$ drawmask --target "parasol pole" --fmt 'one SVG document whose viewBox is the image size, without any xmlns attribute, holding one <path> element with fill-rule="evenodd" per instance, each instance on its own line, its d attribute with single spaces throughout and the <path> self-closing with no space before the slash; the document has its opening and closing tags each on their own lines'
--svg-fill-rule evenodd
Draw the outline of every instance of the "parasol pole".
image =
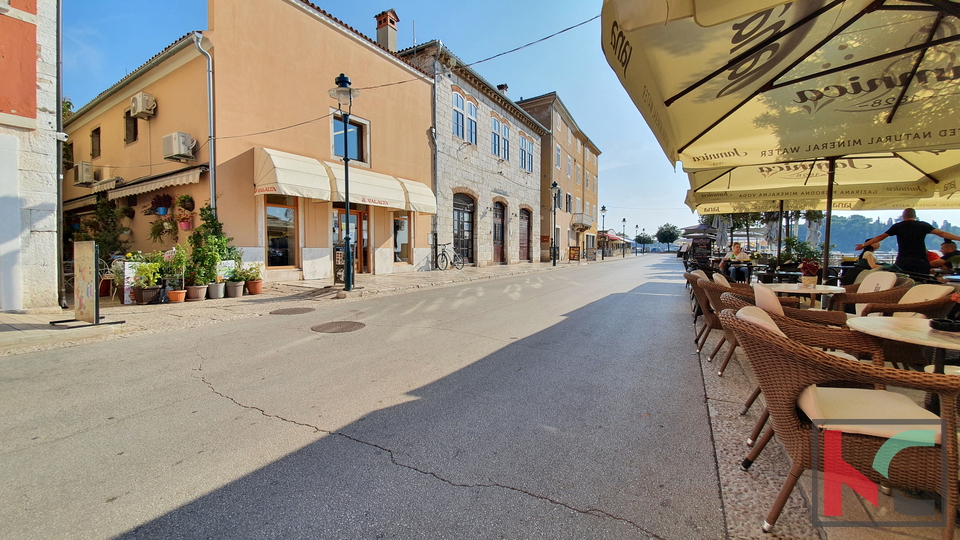
<svg viewBox="0 0 960 540">
<path fill-rule="evenodd" d="M 830 237 L 832 217 L 832 204 L 835 179 L 835 172 L 836 156 L 828 158 L 828 179 L 826 209 L 826 223 L 824 239 L 824 244 L 823 263 L 821 270 L 822 282 L 825 282 L 828 276 L 829 264 L 829 253 Z"/>
<path fill-rule="evenodd" d="M 777 244 L 777 267 L 779 268 L 781 264 L 782 243 L 783 223 L 783 208 L 784 204 L 782 198 L 779 203 L 778 223 Z"/>
</svg>

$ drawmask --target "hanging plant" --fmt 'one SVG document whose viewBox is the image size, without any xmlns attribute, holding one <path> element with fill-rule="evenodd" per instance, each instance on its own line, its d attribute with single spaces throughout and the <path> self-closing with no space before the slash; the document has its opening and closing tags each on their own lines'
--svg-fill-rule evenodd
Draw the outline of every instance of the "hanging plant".
<svg viewBox="0 0 960 540">
<path fill-rule="evenodd" d="M 191 195 L 187 194 L 183 194 L 176 197 L 176 202 L 179 207 L 184 210 L 188 212 L 193 212 L 195 208 L 195 202 Z"/>
<path fill-rule="evenodd" d="M 164 243 L 164 236 L 170 236 L 171 240 L 177 240 L 177 223 L 173 216 L 161 217 L 151 223 L 150 229 L 148 234 L 150 239 L 155 243 Z"/>
</svg>

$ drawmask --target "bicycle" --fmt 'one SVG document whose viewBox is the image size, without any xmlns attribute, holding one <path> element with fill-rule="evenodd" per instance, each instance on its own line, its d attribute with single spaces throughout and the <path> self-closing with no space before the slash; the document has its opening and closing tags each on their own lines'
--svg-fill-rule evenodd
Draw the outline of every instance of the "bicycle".
<svg viewBox="0 0 960 540">
<path fill-rule="evenodd" d="M 445 244 L 440 244 L 437 259 L 437 267 L 441 270 L 446 270 L 451 262 L 458 271 L 464 267 L 464 259 L 454 250 L 447 247 L 451 245 L 451 243 L 447 243 Z"/>
</svg>

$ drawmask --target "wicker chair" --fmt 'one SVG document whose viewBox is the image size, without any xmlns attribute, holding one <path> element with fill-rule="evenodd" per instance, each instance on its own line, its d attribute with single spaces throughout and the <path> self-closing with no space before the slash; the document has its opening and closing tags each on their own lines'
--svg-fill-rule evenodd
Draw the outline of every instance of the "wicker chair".
<svg viewBox="0 0 960 540">
<path fill-rule="evenodd" d="M 875 303 L 889 304 L 898 302 L 903 295 L 916 284 L 914 280 L 905 276 L 897 276 L 896 280 L 891 288 L 879 291 L 859 292 L 863 283 L 843 286 L 846 292 L 833 295 L 829 305 L 830 310 L 844 311 L 847 305 Z"/>
<path fill-rule="evenodd" d="M 716 314 L 710 307 L 709 300 L 705 293 L 699 285 L 698 281 L 703 279 L 700 275 L 691 273 L 685 273 L 684 277 L 691 286 L 696 300 L 702 315 L 703 325 L 694 338 L 697 345 L 697 353 L 699 353 L 705 344 L 711 330 L 718 329 L 722 329 Z M 696 317 L 693 324 L 696 326 Z"/>
<path fill-rule="evenodd" d="M 820 310 L 804 309 L 803 310 L 785 305 L 783 300 L 778 298 L 777 302 L 781 305 L 780 310 L 772 309 L 772 304 L 769 306 L 759 301 L 757 305 L 772 313 L 800 321 L 823 325 L 838 326 L 845 326 L 847 318 L 846 314 L 842 312 Z M 743 299 L 753 304 L 754 300 L 749 297 Z M 737 291 L 735 294 L 744 296 Z"/>
<path fill-rule="evenodd" d="M 941 536 L 945 539 L 953 539 L 954 518 L 958 502 L 957 473 L 956 401 L 960 393 L 960 378 L 943 375 L 910 372 L 866 365 L 841 359 L 804 345 L 747 321 L 741 320 L 731 309 L 720 313 L 723 324 L 733 330 L 750 361 L 764 394 L 775 430 L 791 458 L 792 466 L 786 480 L 763 525 L 764 532 L 771 531 L 803 471 L 815 468 L 822 471 L 822 461 L 813 464 L 811 442 L 816 433 L 819 446 L 819 455 L 824 456 L 824 433 L 798 407 L 801 396 L 811 386 L 838 380 L 909 388 L 938 393 L 943 407 L 942 414 L 947 436 L 942 439 L 947 449 L 946 493 L 942 493 L 941 448 L 939 444 L 931 447 L 912 446 L 899 451 L 892 460 L 885 477 L 873 469 L 873 462 L 881 446 L 889 440 L 889 436 L 855 432 L 849 429 L 842 433 L 843 459 L 872 482 L 901 488 L 939 492 L 946 500 L 941 510 L 948 518 Z M 893 402 L 895 395 L 880 390 L 847 390 L 872 394 L 857 394 L 881 404 Z M 930 418 L 929 414 L 913 404 L 916 409 L 910 409 L 910 418 Z"/>
</svg>

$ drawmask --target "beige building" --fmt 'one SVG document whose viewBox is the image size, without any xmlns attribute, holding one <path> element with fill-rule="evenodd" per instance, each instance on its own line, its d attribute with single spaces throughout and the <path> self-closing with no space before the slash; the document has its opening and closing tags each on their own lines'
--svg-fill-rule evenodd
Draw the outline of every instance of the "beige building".
<svg viewBox="0 0 960 540">
<path fill-rule="evenodd" d="M 57 206 L 58 196 L 57 168 L 58 148 L 57 3 L 53 0 L 0 0 L 0 311 L 59 311 L 58 298 Z"/>
<path fill-rule="evenodd" d="M 435 124 L 438 210 L 436 218 L 436 231 L 439 244 L 450 243 L 468 264 L 483 266 L 498 264 L 513 264 L 538 260 L 541 229 L 540 171 L 541 167 L 541 141 L 548 130 L 509 98 L 507 84 L 493 85 L 464 63 L 439 41 L 432 41 L 399 52 L 404 57 L 435 77 Z"/>
<path fill-rule="evenodd" d="M 569 111 L 554 91 L 537 97 L 521 100 L 516 103 L 551 131 L 542 139 L 541 198 L 541 260 L 550 260 L 550 245 L 555 238 L 560 260 L 568 259 L 572 248 L 579 248 L 581 254 L 597 248 L 598 204 L 598 160 L 601 152 L 579 127 Z M 551 201 L 551 186 L 556 181 L 560 191 L 555 201 Z M 552 223 L 554 204 L 556 204 L 556 224 Z"/>
<path fill-rule="evenodd" d="M 348 223 L 355 242 L 356 273 L 392 273 L 429 267 L 431 218 L 436 209 L 433 182 L 431 134 L 433 80 L 385 48 L 310 3 L 297 0 L 258 2 L 208 0 L 208 31 L 183 37 L 79 110 L 65 126 L 71 138 L 74 163 L 64 182 L 64 198 L 68 224 L 74 224 L 102 196 L 138 210 L 129 223 L 135 250 L 157 250 L 185 240 L 188 233 L 176 229 L 151 242 L 150 231 L 162 217 L 142 213 L 156 194 L 191 194 L 199 206 L 211 199 L 232 243 L 243 249 L 245 260 L 265 263 L 267 280 L 332 278 L 334 245 L 344 237 Z M 342 72 L 360 92 L 353 102 L 346 130 L 336 100 L 327 95 Z M 350 216 L 345 215 L 343 153 L 349 147 Z M 208 53 L 212 62 L 212 116 L 208 107 Z"/>
</svg>

